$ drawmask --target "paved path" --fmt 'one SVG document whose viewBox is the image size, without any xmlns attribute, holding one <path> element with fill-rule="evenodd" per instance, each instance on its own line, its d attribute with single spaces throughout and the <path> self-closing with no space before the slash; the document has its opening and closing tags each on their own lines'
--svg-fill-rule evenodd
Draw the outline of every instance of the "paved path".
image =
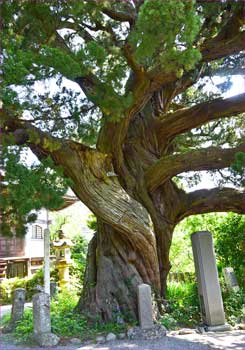
<svg viewBox="0 0 245 350">
<path fill-rule="evenodd" d="M 45 348 L 13 345 L 5 343 L 5 342 L 1 344 L 0 349 L 3 350 L 74 350 L 244 350 L 244 331 L 231 331 L 233 332 L 215 333 L 211 332 L 204 334 L 173 335 L 166 336 L 159 340 L 151 341 L 115 341 L 110 343 L 102 344 L 74 345 L 58 346 L 51 348 Z"/>
</svg>

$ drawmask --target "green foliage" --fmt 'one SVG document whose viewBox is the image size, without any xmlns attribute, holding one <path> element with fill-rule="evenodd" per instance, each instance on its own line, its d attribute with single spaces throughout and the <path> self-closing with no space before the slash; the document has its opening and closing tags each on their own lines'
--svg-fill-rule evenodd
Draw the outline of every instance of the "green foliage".
<svg viewBox="0 0 245 350">
<path fill-rule="evenodd" d="M 176 72 L 177 76 L 181 77 L 184 72 L 192 69 L 201 57 L 200 53 L 193 46 L 193 42 L 200 28 L 200 19 L 195 11 L 194 1 L 180 1 L 176 0 L 166 1 L 154 0 L 156 1 L 146 0 L 140 9 L 136 25 L 136 29 L 130 38 L 136 49 L 136 56 L 139 62 L 143 63 L 148 67 L 152 67 L 158 63 L 164 68 L 166 72 Z"/>
<path fill-rule="evenodd" d="M 244 320 L 244 313 L 243 315 L 244 309 L 243 311 L 244 305 L 244 292 L 241 288 L 241 290 L 237 292 L 228 292 L 224 287 L 222 291 L 222 293 L 224 308 L 227 322 L 232 325 L 234 325 L 237 323 L 242 323 Z"/>
<path fill-rule="evenodd" d="M 1 281 L 0 286 L 1 305 L 10 304 L 12 303 L 12 299 L 14 291 L 17 288 L 25 288 L 26 290 L 26 301 L 31 301 L 34 291 L 34 287 L 37 285 L 44 285 L 43 271 L 41 268 L 40 270 L 36 272 L 33 276 L 29 277 L 21 278 L 17 277 L 13 278 L 5 279 Z M 51 277 L 51 280 L 57 281 L 57 274 L 55 270 L 51 269 L 50 273 Z"/>
<path fill-rule="evenodd" d="M 78 296 L 73 292 L 64 291 L 59 293 L 57 299 L 51 302 L 51 316 L 52 332 L 64 336 L 72 336 L 77 335 L 85 331 L 87 324 L 85 317 L 73 311 L 78 301 Z"/>
<path fill-rule="evenodd" d="M 52 301 L 51 306 L 51 315 L 52 331 L 57 334 L 63 336 L 69 337 L 70 336 L 78 336 L 82 338 L 94 337 L 97 333 L 109 332 L 111 331 L 116 333 L 121 331 L 125 326 L 110 323 L 106 324 L 101 324 L 100 322 L 96 322 L 91 326 L 88 322 L 86 315 L 81 315 L 78 311 L 74 310 L 78 301 L 78 297 L 75 292 L 65 291 L 57 295 L 57 299 Z"/>
<path fill-rule="evenodd" d="M 170 311 L 165 313 L 162 317 L 161 322 L 166 328 L 171 329 L 186 326 L 188 327 L 196 325 L 200 320 L 199 305 L 198 298 L 197 287 L 196 283 L 179 283 L 173 282 L 168 285 L 167 294 L 167 300 L 169 301 L 169 305 Z"/>
<path fill-rule="evenodd" d="M 244 185 L 244 172 L 245 156 L 244 152 L 237 152 L 235 156 L 235 161 L 232 165 L 233 174 L 238 176 L 236 183 L 239 187 L 239 185 Z"/>
<path fill-rule="evenodd" d="M 73 291 L 63 291 L 54 299 L 51 300 L 51 331 L 61 337 L 72 337 L 76 336 L 82 339 L 93 338 L 98 334 L 112 332 L 116 333 L 125 330 L 125 325 L 113 324 L 114 323 L 101 324 L 100 322 L 96 322 L 91 326 L 88 322 L 86 316 L 81 314 L 74 310 L 78 301 L 78 295 Z M 32 310 L 25 309 L 23 318 L 19 321 L 14 333 L 15 340 L 19 343 L 26 343 L 30 344 L 31 337 L 33 332 L 33 319 Z M 6 315 L 0 324 L 6 324 L 9 320 L 9 315 Z"/>
<path fill-rule="evenodd" d="M 71 250 L 71 257 L 73 260 L 73 264 L 71 268 L 71 274 L 75 275 L 79 279 L 80 285 L 82 285 L 86 264 L 86 258 L 88 243 L 86 239 L 80 234 L 74 237 L 73 240 L 74 245 Z"/>
<path fill-rule="evenodd" d="M 4 171 L 4 181 L 1 185 L 0 207 L 3 214 L 3 219 L 1 223 L 1 234 L 12 236 L 14 230 L 17 236 L 21 236 L 25 234 L 26 228 L 26 224 L 35 221 L 36 217 L 31 211 L 34 209 L 38 210 L 42 208 L 53 209 L 60 207 L 63 203 L 63 196 L 67 190 L 69 184 L 71 184 L 70 180 L 64 178 L 63 173 L 61 168 L 55 166 L 51 158 L 46 158 L 41 164 L 34 164 L 29 167 L 24 164 L 21 158 L 21 150 L 17 148 L 13 148 L 3 147 L 2 152 L 2 157 L 0 162 Z"/>
<path fill-rule="evenodd" d="M 168 286 L 167 295 L 167 299 L 169 303 L 168 309 L 161 318 L 161 323 L 168 329 L 176 329 L 182 327 L 193 327 L 201 322 L 201 318 L 197 287 L 197 283 L 181 283 L 171 282 Z M 243 289 L 238 292 L 228 292 L 222 280 L 221 279 L 222 294 L 226 319 L 229 324 L 233 325 L 242 322 L 243 317 L 244 295 Z"/>
<path fill-rule="evenodd" d="M 179 229 L 180 228 L 177 228 L 174 233 L 170 251 L 170 259 L 172 267 L 171 268 L 171 272 L 194 272 L 194 267 L 193 256 L 190 237 Z"/>
<path fill-rule="evenodd" d="M 3 326 L 8 324 L 11 318 L 11 314 L 9 313 L 5 313 L 7 314 L 1 315 L 0 324 L 0 326 Z"/>
<path fill-rule="evenodd" d="M 16 278 L 6 279 L 2 280 L 0 284 L 0 291 L 1 301 L 1 305 L 10 304 L 12 303 L 12 299 L 14 290 L 17 288 L 25 288 L 26 283 L 26 279 L 17 278 L 16 276 Z"/>
<path fill-rule="evenodd" d="M 190 235 L 196 231 L 205 230 L 210 231 L 213 235 L 218 267 L 220 274 L 222 273 L 222 268 L 229 266 L 233 267 L 239 282 L 241 286 L 243 284 L 244 244 L 244 216 L 232 213 L 224 214 L 226 213 L 211 213 L 209 214 L 204 214 L 191 216 L 184 220 L 176 227 L 170 254 L 173 267 L 172 271 L 180 271 L 179 266 L 183 266 L 185 271 L 193 271 L 194 267 L 192 255 Z"/>
<path fill-rule="evenodd" d="M 238 280 L 241 287 L 244 281 L 244 216 L 240 215 L 229 213 L 219 225 L 215 227 L 214 233 L 215 241 L 215 248 L 219 267 L 222 268 L 229 266 L 233 267 Z"/>
<path fill-rule="evenodd" d="M 89 228 L 94 231 L 98 230 L 97 229 L 97 219 L 95 215 L 94 214 L 90 214 L 88 218 L 86 223 L 88 227 Z"/>
<path fill-rule="evenodd" d="M 13 334 L 17 341 L 17 343 L 24 343 L 29 342 L 30 338 L 33 333 L 33 314 L 31 309 L 25 309 L 24 312 L 23 317 L 19 322 L 18 320 L 17 325 L 13 333 Z"/>
</svg>

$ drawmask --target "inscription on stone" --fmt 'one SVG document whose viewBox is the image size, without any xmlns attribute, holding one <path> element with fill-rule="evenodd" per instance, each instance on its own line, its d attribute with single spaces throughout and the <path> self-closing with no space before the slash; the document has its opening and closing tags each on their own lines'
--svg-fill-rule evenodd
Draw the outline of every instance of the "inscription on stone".
<svg viewBox="0 0 245 350">
<path fill-rule="evenodd" d="M 225 317 L 222 298 L 219 281 L 213 244 L 212 236 L 209 232 L 205 231 L 200 231 L 192 234 L 191 236 L 193 253 L 198 285 L 198 291 L 201 307 L 203 322 L 208 326 L 219 326 L 225 324 Z"/>
<path fill-rule="evenodd" d="M 145 284 L 142 284 L 138 286 L 138 303 L 139 323 L 141 328 L 144 329 L 149 329 L 153 328 L 153 317 L 152 306 L 151 289 L 149 285 Z"/>
<path fill-rule="evenodd" d="M 236 292 L 240 290 L 234 271 L 232 267 L 227 267 L 223 269 L 223 273 L 224 277 L 228 290 Z"/>
</svg>

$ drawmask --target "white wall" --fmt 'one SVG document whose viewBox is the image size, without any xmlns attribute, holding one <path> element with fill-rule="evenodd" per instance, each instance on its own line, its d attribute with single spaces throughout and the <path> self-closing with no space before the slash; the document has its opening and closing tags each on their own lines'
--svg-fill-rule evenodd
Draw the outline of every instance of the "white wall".
<svg viewBox="0 0 245 350">
<path fill-rule="evenodd" d="M 28 257 L 43 257 L 44 255 L 44 244 L 43 239 L 34 239 L 32 238 L 32 234 L 33 226 L 36 225 L 42 227 L 42 233 L 45 228 L 47 228 L 47 212 L 44 208 L 38 212 L 35 213 L 39 216 L 37 216 L 37 219 L 35 223 L 28 225 L 28 229 L 25 238 L 25 256 Z"/>
</svg>

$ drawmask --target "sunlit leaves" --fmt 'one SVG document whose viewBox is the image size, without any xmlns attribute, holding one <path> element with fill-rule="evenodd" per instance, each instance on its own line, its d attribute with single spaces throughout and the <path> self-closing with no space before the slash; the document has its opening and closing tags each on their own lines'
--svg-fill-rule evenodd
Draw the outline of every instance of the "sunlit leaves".
<svg viewBox="0 0 245 350">
<path fill-rule="evenodd" d="M 194 5 L 194 1 L 180 1 L 176 0 L 166 1 L 155 0 L 155 1 L 146 0 L 141 7 L 136 25 L 136 29 L 130 38 L 135 47 L 137 60 L 148 67 L 153 67 L 158 63 L 167 71 L 176 71 L 179 76 L 183 75 L 181 69 L 188 70 L 192 69 L 201 57 L 200 53 L 193 47 L 193 42 L 200 28 L 200 20 L 195 11 Z"/>
<path fill-rule="evenodd" d="M 233 182 L 238 186 L 244 186 L 244 171 L 245 157 L 245 153 L 243 152 L 237 152 L 235 156 L 235 160 L 233 164 L 231 165 L 233 178 Z"/>
<path fill-rule="evenodd" d="M 17 148 L 11 149 L 3 146 L 1 160 L 2 175 L 3 177 L 1 181 L 0 190 L 1 194 L 0 199 L 0 207 L 2 216 L 1 229 L 1 234 L 7 234 L 11 235 L 13 231 L 18 235 L 23 235 L 25 232 L 25 225 L 29 222 L 35 220 L 35 215 L 29 213 L 34 209 L 38 210 L 42 208 L 52 209 L 59 208 L 63 203 L 63 197 L 71 181 L 64 178 L 61 168 L 55 166 L 49 157 L 41 163 L 28 166 L 24 164 L 21 158 L 21 150 Z"/>
<path fill-rule="evenodd" d="M 73 80 L 78 76 L 82 75 L 83 72 L 81 68 L 82 65 L 79 65 L 76 61 L 72 56 L 65 53 L 60 49 L 55 48 L 51 48 L 47 46 L 42 46 L 38 56 L 37 63 L 47 66 L 54 69 L 56 73 L 61 73 L 61 74 L 69 79 Z"/>
</svg>

